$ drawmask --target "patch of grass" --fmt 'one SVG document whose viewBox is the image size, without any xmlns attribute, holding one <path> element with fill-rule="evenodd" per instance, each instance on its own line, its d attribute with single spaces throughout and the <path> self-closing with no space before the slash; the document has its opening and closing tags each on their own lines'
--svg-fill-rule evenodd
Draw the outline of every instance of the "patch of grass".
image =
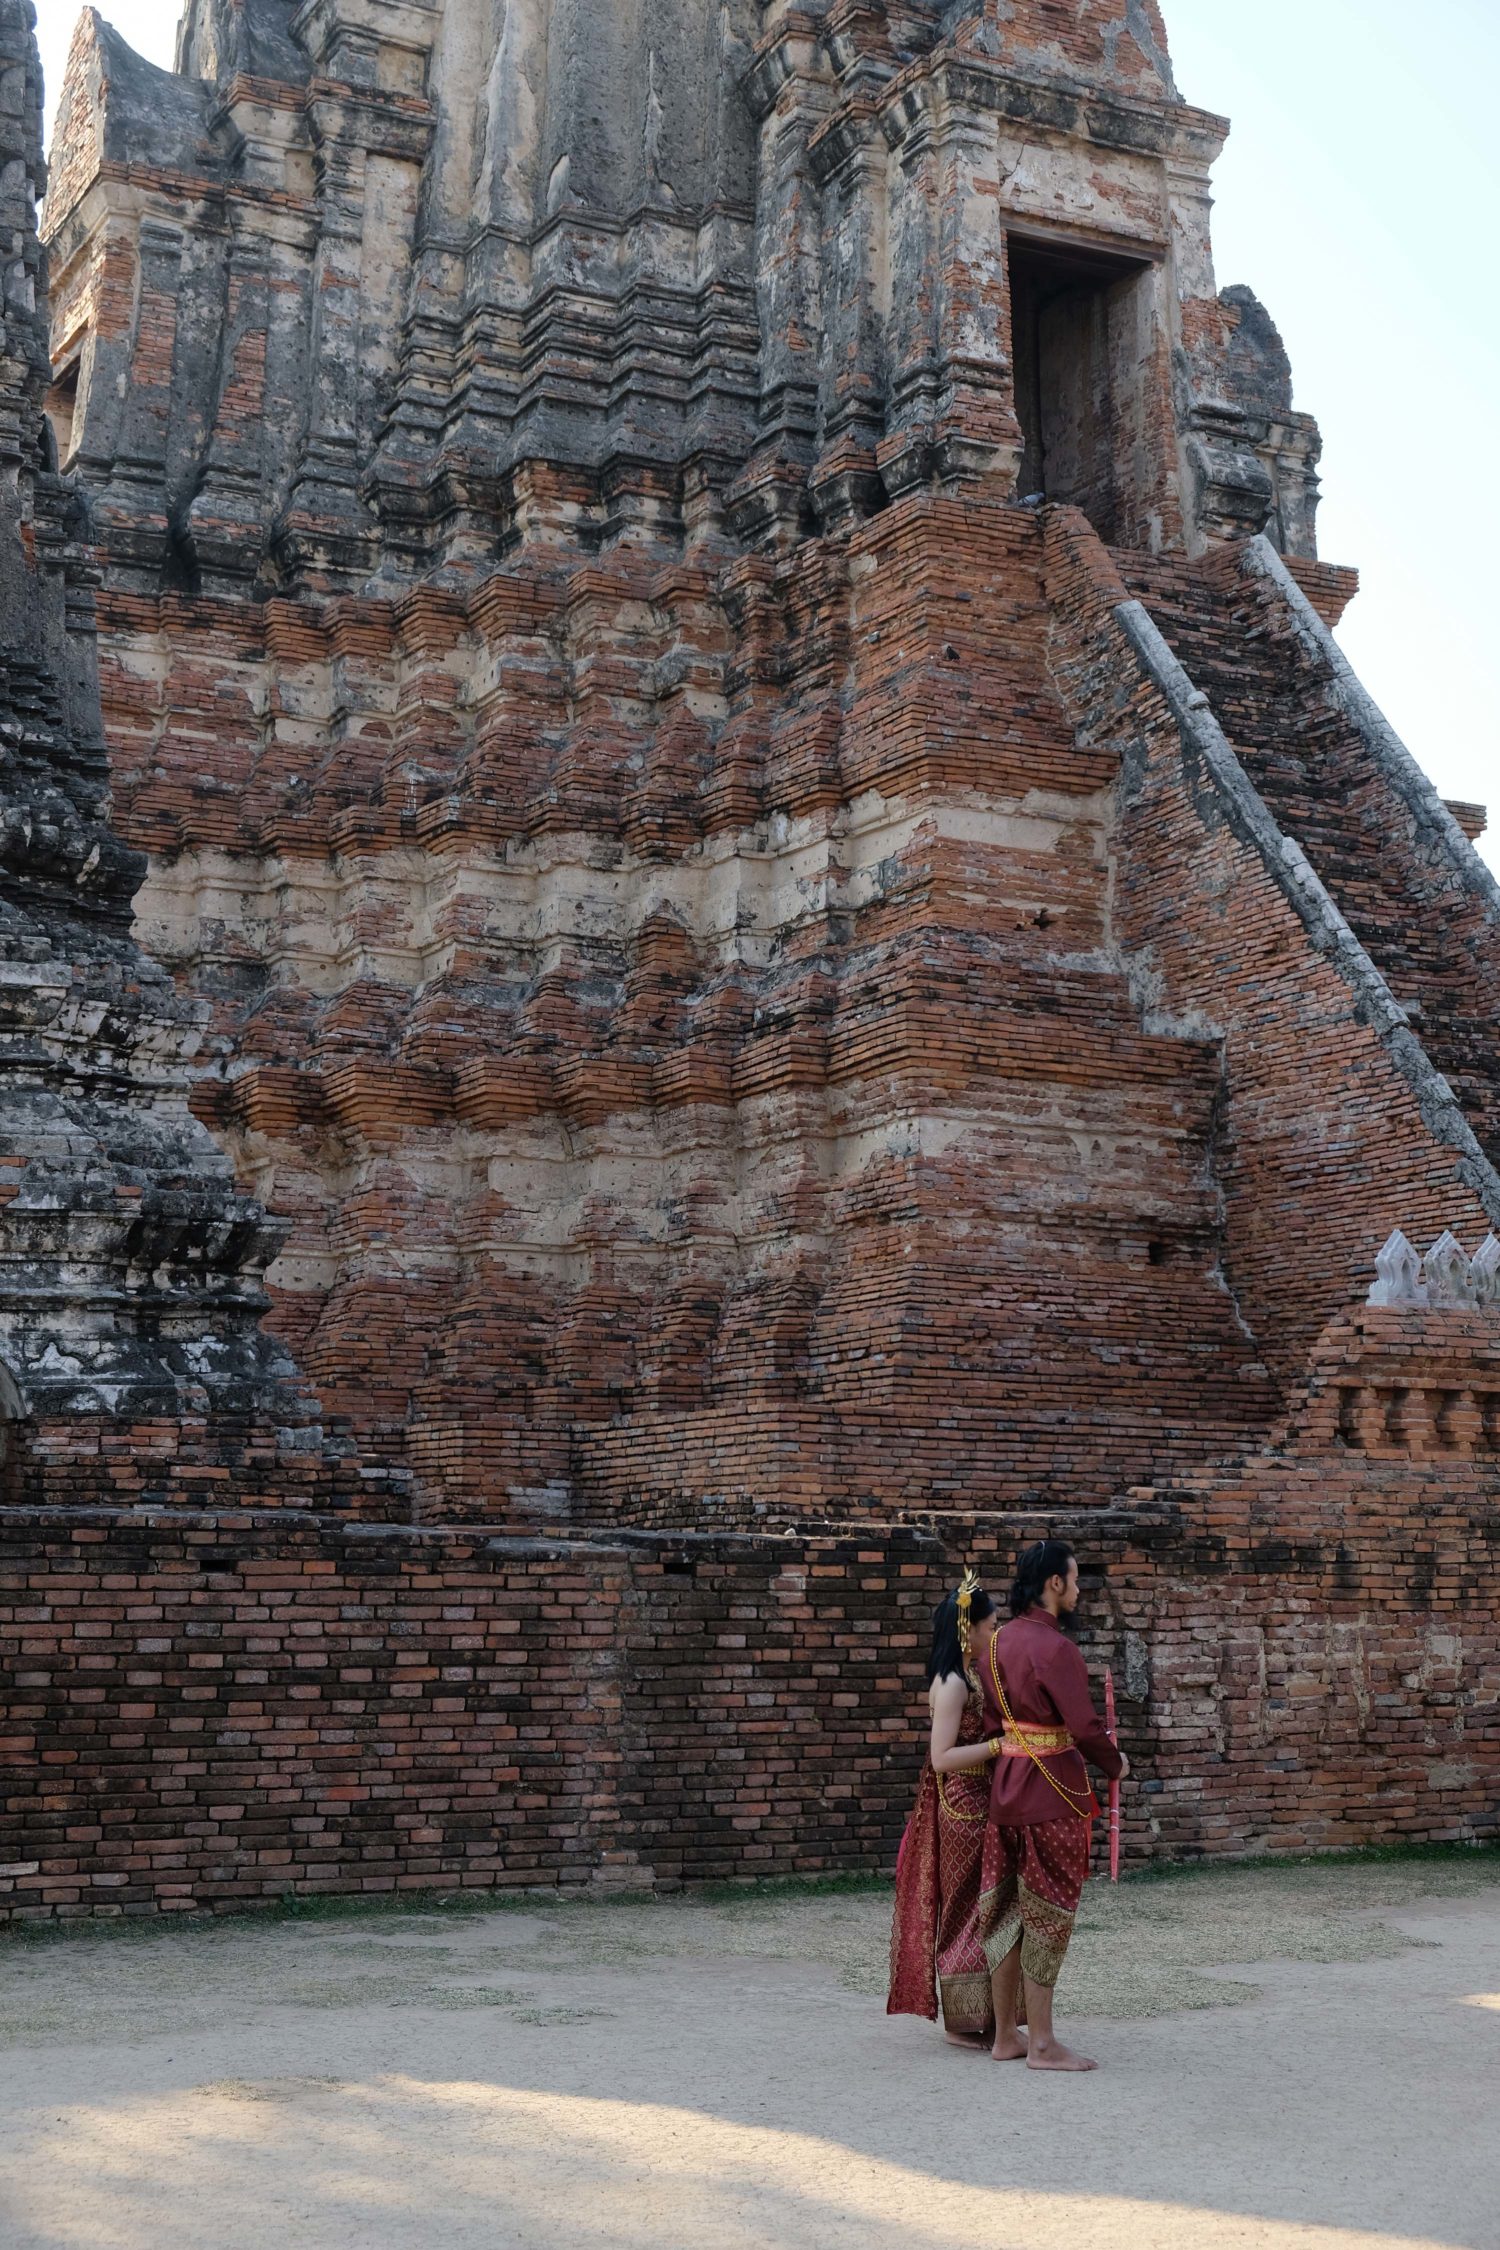
<svg viewBox="0 0 1500 2250">
<path fill-rule="evenodd" d="M 18 1944 L 157 1942 L 181 1933 L 230 1939 L 256 1926 L 365 1924 L 389 1917 L 458 1917 L 507 1913 L 531 1914 L 700 1905 L 750 1913 L 797 1899 L 871 1898 L 890 1894 L 893 1877 L 878 1873 L 730 1878 L 682 1885 L 664 1891 L 537 1887 L 454 1890 L 439 1888 L 375 1894 L 289 1894 L 273 1899 L 236 1902 L 231 1910 L 60 1920 L 24 1920 L 0 1926 L 0 1942 Z M 1213 1858 L 1157 1862 L 1126 1873 L 1121 1889 L 1266 1876 L 1277 1871 L 1334 1871 L 1347 1868 L 1442 1867 L 1451 1873 L 1500 1874 L 1500 1842 L 1424 1843 L 1263 1855 L 1235 1860 Z"/>
<path fill-rule="evenodd" d="M 1336 1847 L 1317 1852 L 1271 1853 L 1236 1859 L 1206 1858 L 1156 1862 L 1126 1872 L 1121 1883 L 1132 1886 L 1187 1881 L 1207 1876 L 1224 1877 L 1263 1875 L 1274 1871 L 1418 1865 L 1438 1865 L 1455 1869 L 1500 1870 L 1500 1841 L 1468 1843 L 1419 1843 L 1364 1847 Z"/>
<path fill-rule="evenodd" d="M 591 2007 L 556 2006 L 552 2007 L 539 2006 L 517 2009 L 514 2013 L 514 2021 L 535 2026 L 560 2026 L 599 2020 L 613 2020 L 615 2011 Z"/>
<path fill-rule="evenodd" d="M 506 1987 L 427 1985 L 401 1978 L 357 1976 L 346 1979 L 329 1979 L 292 1985 L 279 1998 L 280 2004 L 313 2009 L 360 2009 L 388 2006 L 456 2010 L 529 2005 L 532 1995 L 527 1991 Z"/>
<path fill-rule="evenodd" d="M 239 1901 L 222 1912 L 198 1911 L 66 1919 L 29 1919 L 0 1926 L 0 1941 L 30 1943 L 158 1939 L 179 1933 L 235 1935 L 260 1925 L 359 1923 L 390 1916 L 462 1915 L 547 1911 L 578 1905 L 642 1904 L 652 1893 L 599 1894 L 540 1888 L 524 1890 L 415 1890 L 392 1894 L 287 1895 L 259 1901 Z"/>
<path fill-rule="evenodd" d="M 842 1875 L 748 1878 L 687 1884 L 680 1891 L 669 1895 L 697 1904 L 732 1906 L 753 1901 L 840 1896 L 868 1896 L 891 1892 L 894 1876 L 880 1873 L 855 1873 Z"/>
<path fill-rule="evenodd" d="M 361 1923 L 388 1916 L 454 1916 L 669 1906 L 677 1902 L 732 1906 L 762 1900 L 878 1894 L 890 1891 L 893 1878 L 875 1872 L 843 1875 L 750 1878 L 686 1884 L 657 1892 L 650 1890 L 534 1887 L 456 1890 L 441 1888 L 374 1894 L 290 1894 L 261 1900 L 237 1902 L 224 1910 L 22 1920 L 0 1925 L 0 1943 L 114 1942 L 160 1938 L 176 1933 L 232 1935 L 258 1925 Z"/>
</svg>

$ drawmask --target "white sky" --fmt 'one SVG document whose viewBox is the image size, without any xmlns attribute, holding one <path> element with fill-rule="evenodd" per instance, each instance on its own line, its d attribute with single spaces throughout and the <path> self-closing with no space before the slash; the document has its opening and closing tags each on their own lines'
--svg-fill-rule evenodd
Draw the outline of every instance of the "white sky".
<svg viewBox="0 0 1500 2250">
<path fill-rule="evenodd" d="M 1500 310 L 1490 225 L 1500 194 L 1493 88 L 1500 82 L 1500 0 L 1234 0 L 1163 0 L 1179 84 L 1186 99 L 1234 118 L 1235 130 L 1217 175 L 1216 248 L 1219 283 L 1248 282 L 1278 320 L 1292 357 L 1299 404 L 1320 418 L 1326 442 L 1320 548 L 1326 559 L 1359 565 L 1365 583 L 1340 635 L 1364 681 L 1445 795 L 1492 804 L 1500 824 L 1500 638 L 1494 626 L 1494 527 L 1500 519 L 1500 452 L 1490 432 Z M 170 64 L 178 0 L 107 0 L 101 11 L 143 55 Z M 75 12 L 67 0 L 40 0 L 40 36 L 50 95 L 56 95 Z M 1500 828 L 1481 847 L 1500 870 Z"/>
</svg>

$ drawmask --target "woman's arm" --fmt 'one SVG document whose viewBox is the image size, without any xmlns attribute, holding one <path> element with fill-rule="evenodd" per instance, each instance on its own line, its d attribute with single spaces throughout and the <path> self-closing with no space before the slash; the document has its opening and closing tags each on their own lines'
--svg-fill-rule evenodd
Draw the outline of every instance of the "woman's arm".
<svg viewBox="0 0 1500 2250">
<path fill-rule="evenodd" d="M 930 1754 L 933 1769 L 940 1774 L 969 1769 L 990 1762 L 997 1754 L 997 1744 L 992 1740 L 960 1745 L 958 1739 L 968 1695 L 967 1684 L 955 1674 L 940 1681 L 933 1691 Z"/>
</svg>

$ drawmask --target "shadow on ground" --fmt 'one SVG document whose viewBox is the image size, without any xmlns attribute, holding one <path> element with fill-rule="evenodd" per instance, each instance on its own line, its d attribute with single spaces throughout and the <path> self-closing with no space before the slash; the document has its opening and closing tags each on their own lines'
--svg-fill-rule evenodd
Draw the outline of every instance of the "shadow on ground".
<svg viewBox="0 0 1500 2250">
<path fill-rule="evenodd" d="M 1500 2197 L 1485 2090 L 1500 2059 L 1500 2005 L 1500 1969 L 1500 1865 L 1488 1860 L 1241 1870 L 1091 1890 L 1064 1995 L 1107 2068 L 1091 2079 L 1058 2082 L 946 2050 L 927 2026 L 882 2015 L 888 1893 L 733 1899 L 238 1923 L 23 1941 L 0 1948 L 0 2038 L 14 2092 L 0 2119 L 6 2250 L 391 2250 L 674 2249 L 693 2240 L 728 2250 L 943 2250 L 976 2242 L 1090 2250 L 1442 2244 L 1500 2250 Z"/>
</svg>

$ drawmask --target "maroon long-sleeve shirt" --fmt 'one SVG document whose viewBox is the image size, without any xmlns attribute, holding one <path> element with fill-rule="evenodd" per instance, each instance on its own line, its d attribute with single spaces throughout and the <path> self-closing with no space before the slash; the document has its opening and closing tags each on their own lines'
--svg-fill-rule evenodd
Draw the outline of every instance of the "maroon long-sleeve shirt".
<svg viewBox="0 0 1500 2250">
<path fill-rule="evenodd" d="M 1067 1795 L 1066 1802 L 1029 1757 L 1002 1756 L 996 1760 L 991 1789 L 991 1817 L 1003 1827 L 1025 1827 L 1068 1816 L 1070 1805 L 1084 1816 L 1096 1809 L 1084 1760 L 1112 1781 L 1121 1773 L 1122 1760 L 1092 1702 L 1086 1667 L 1079 1651 L 1050 1613 L 1039 1605 L 1001 1629 L 993 1645 L 1008 1705 L 1020 1728 L 1067 1728 L 1077 1747 L 1042 1757 L 1042 1763 Z M 988 1730 L 998 1735 L 1005 1727 L 988 1661 L 980 1666 Z"/>
</svg>

